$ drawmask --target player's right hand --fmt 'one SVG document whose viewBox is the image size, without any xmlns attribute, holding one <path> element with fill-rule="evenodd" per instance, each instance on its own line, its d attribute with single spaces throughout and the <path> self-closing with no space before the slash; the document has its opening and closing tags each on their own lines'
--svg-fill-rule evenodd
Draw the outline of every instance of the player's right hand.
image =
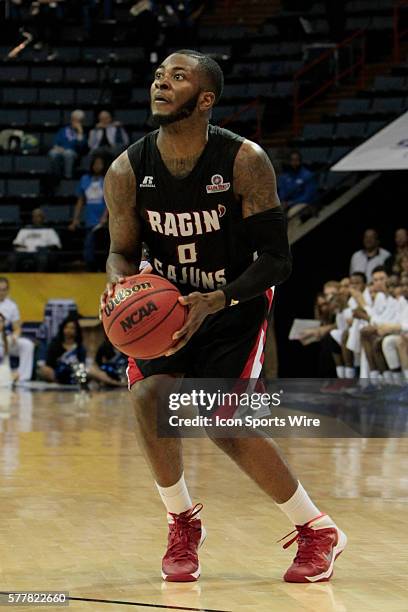
<svg viewBox="0 0 408 612">
<path fill-rule="evenodd" d="M 116 285 L 122 283 L 126 281 L 126 276 L 120 276 L 115 282 L 111 283 L 107 283 L 103 293 L 100 298 L 99 315 L 99 319 L 102 320 L 102 312 L 105 307 L 107 302 L 114 294 Z"/>
</svg>

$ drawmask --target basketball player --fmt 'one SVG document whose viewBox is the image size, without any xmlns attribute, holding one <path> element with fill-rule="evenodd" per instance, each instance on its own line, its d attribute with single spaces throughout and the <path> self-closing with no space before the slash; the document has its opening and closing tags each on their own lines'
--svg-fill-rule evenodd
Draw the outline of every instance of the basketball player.
<svg viewBox="0 0 408 612">
<path fill-rule="evenodd" d="M 162 577 L 169 581 L 194 581 L 201 574 L 197 551 L 206 534 L 199 515 L 201 504 L 193 505 L 184 479 L 181 439 L 158 438 L 156 432 L 156 410 L 159 388 L 176 375 L 191 377 L 257 378 L 260 373 L 269 288 L 284 281 L 290 273 L 291 263 L 284 216 L 278 200 L 274 170 L 265 152 L 257 145 L 233 133 L 209 124 L 212 108 L 219 100 L 223 86 L 223 74 L 216 61 L 196 51 L 183 50 L 168 56 L 156 70 L 151 88 L 151 112 L 158 129 L 132 145 L 114 161 L 106 176 L 105 195 L 108 208 L 111 245 L 107 265 L 108 285 L 101 299 L 102 308 L 113 292 L 114 284 L 138 272 L 142 241 L 147 243 L 154 272 L 165 276 L 179 288 L 185 297 L 179 300 L 189 308 L 186 324 L 174 335 L 178 342 L 165 356 L 150 360 L 129 360 L 128 377 L 136 416 L 138 437 L 167 511 L 169 526 L 168 547 L 162 562 Z M 297 541 L 299 551 L 283 578 L 290 582 L 315 582 L 331 578 L 335 559 L 346 546 L 346 537 L 329 516 L 319 511 L 293 474 L 273 441 L 262 438 L 214 439 L 215 441 L 278 506 L 294 525 L 296 535 L 288 544 Z"/>
</svg>

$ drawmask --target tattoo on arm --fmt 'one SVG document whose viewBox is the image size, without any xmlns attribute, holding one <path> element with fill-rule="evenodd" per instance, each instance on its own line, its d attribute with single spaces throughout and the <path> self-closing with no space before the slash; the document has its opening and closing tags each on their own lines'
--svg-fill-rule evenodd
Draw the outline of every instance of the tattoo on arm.
<svg viewBox="0 0 408 612">
<path fill-rule="evenodd" d="M 125 150 L 113 163 L 106 174 L 104 185 L 104 194 L 109 213 L 110 250 L 107 262 L 107 273 L 110 280 L 114 281 L 117 277 L 131 275 L 138 272 L 141 253 L 141 231 L 140 222 L 136 208 L 136 179 Z"/>
<path fill-rule="evenodd" d="M 244 218 L 276 207 L 280 205 L 279 198 L 277 193 L 275 172 L 271 163 L 267 155 L 263 149 L 254 143 L 246 140 L 242 145 L 236 157 L 234 165 L 234 192 L 242 200 L 242 213 Z"/>
</svg>

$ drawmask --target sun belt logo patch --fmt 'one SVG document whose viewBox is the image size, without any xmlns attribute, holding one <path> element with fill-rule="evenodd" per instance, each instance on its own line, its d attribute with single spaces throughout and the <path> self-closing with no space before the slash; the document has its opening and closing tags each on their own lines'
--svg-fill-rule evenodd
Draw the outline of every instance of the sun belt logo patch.
<svg viewBox="0 0 408 612">
<path fill-rule="evenodd" d="M 216 193 L 229 190 L 230 188 L 230 182 L 228 182 L 224 183 L 224 180 L 221 174 L 216 174 L 211 177 L 211 183 L 210 185 L 206 185 L 206 192 L 209 193 Z"/>
</svg>

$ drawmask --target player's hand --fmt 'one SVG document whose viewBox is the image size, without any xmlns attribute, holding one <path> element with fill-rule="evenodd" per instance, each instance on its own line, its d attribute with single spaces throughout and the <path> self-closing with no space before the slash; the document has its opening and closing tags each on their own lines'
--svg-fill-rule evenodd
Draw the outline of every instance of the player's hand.
<svg viewBox="0 0 408 612">
<path fill-rule="evenodd" d="M 179 302 L 184 306 L 188 307 L 189 310 L 186 322 L 181 329 L 174 333 L 173 339 L 177 340 L 177 344 L 167 351 L 164 355 L 170 356 L 178 351 L 185 346 L 192 336 L 199 328 L 204 320 L 207 316 L 225 308 L 225 294 L 220 290 L 212 292 L 204 294 L 197 292 L 193 292 L 187 296 L 179 297 Z"/>
<path fill-rule="evenodd" d="M 125 282 L 127 277 L 122 276 L 118 277 L 116 281 L 111 283 L 107 283 L 105 289 L 100 298 L 99 313 L 99 319 L 102 320 L 102 312 L 106 305 L 108 301 L 114 294 L 116 285 Z"/>
</svg>

